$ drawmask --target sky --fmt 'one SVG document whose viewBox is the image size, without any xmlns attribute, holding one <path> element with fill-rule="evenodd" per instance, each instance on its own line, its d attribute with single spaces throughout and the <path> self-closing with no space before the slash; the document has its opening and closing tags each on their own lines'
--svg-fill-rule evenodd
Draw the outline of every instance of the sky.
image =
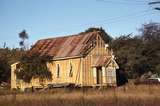
<svg viewBox="0 0 160 106">
<path fill-rule="evenodd" d="M 151 22 L 160 22 L 160 11 L 152 9 L 156 6 L 147 5 L 150 0 L 0 0 L 0 47 L 3 47 L 4 42 L 6 42 L 8 47 L 14 48 L 18 46 L 20 39 L 18 36 L 18 33 L 25 29 L 29 35 L 28 44 L 32 45 L 39 39 L 56 37 L 59 36 L 71 35 L 79 33 L 85 30 L 90 27 L 100 27 L 104 28 L 106 32 L 114 38 L 124 34 L 131 34 L 129 33 L 138 34 L 138 30 L 143 24 Z"/>
</svg>

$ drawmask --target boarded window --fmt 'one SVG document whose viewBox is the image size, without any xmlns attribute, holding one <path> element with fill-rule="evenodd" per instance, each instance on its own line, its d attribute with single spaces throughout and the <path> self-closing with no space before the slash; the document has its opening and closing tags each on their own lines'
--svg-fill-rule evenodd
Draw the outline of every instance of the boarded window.
<svg viewBox="0 0 160 106">
<path fill-rule="evenodd" d="M 60 66 L 61 65 L 57 64 L 57 78 L 61 77 L 60 76 Z"/>
<path fill-rule="evenodd" d="M 114 77 L 115 75 L 114 74 L 114 70 L 112 69 L 107 69 L 107 76 Z"/>
<path fill-rule="evenodd" d="M 110 83 L 115 83 L 114 78 L 115 80 L 116 75 L 115 70 L 114 68 L 107 68 L 107 82 Z"/>
</svg>

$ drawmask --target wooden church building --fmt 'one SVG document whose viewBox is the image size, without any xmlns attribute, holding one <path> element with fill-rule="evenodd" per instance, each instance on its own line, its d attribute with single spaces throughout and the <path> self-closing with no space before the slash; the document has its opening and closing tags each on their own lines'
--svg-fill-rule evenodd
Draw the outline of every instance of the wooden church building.
<svg viewBox="0 0 160 106">
<path fill-rule="evenodd" d="M 38 53 L 39 52 L 43 55 L 47 55 L 52 57 L 51 61 L 46 63 L 49 70 L 51 71 L 52 75 L 52 80 L 45 80 L 45 85 L 50 84 L 52 84 L 71 83 L 81 87 L 86 86 L 116 86 L 116 69 L 118 69 L 118 66 L 112 54 L 112 52 L 109 48 L 109 46 L 100 31 L 92 31 L 94 32 L 82 33 L 75 35 L 45 39 L 40 40 L 36 42 L 32 49 L 38 49 Z M 32 79 L 30 83 L 26 83 L 21 80 L 16 78 L 16 76 L 15 71 L 17 67 L 17 63 L 11 65 L 11 88 L 19 88 L 24 90 L 25 88 L 35 86 L 40 86 L 42 82 L 38 79 Z"/>
</svg>

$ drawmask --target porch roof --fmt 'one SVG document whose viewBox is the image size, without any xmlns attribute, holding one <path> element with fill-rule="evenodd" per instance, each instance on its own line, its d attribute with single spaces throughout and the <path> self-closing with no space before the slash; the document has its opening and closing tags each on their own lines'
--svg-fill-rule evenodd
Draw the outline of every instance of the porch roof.
<svg viewBox="0 0 160 106">
<path fill-rule="evenodd" d="M 93 67 L 95 67 L 104 66 L 108 64 L 111 59 L 111 56 L 98 56 L 95 60 L 94 65 L 93 63 Z"/>
</svg>

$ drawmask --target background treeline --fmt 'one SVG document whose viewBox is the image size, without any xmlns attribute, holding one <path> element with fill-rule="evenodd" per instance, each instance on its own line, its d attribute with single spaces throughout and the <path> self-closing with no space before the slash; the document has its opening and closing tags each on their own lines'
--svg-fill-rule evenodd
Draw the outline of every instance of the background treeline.
<svg viewBox="0 0 160 106">
<path fill-rule="evenodd" d="M 148 23 L 150 24 L 145 24 L 141 26 L 143 27 L 139 29 L 139 34 L 137 35 L 130 34 L 126 35 L 121 35 L 121 36 L 114 39 L 110 36 L 101 28 L 90 28 L 84 32 L 81 33 L 85 33 L 90 32 L 96 30 L 101 31 L 102 34 L 104 38 L 110 44 L 110 48 L 113 49 L 114 54 L 116 58 L 116 60 L 120 67 L 119 72 L 128 76 L 128 78 L 138 78 L 147 73 L 147 74 L 150 73 L 150 75 L 157 74 L 155 75 L 160 75 L 160 23 Z M 5 48 L 7 47 L 0 48 L 0 81 L 10 82 L 10 65 L 15 62 L 21 60 L 26 50 L 24 41 L 29 38 L 25 30 L 18 34 L 21 39 L 20 44 L 21 48 Z"/>
<path fill-rule="evenodd" d="M 0 83 L 1 81 L 8 82 L 10 81 L 10 77 L 11 75 L 10 74 L 11 70 L 10 72 L 11 68 L 10 65 L 14 63 L 15 61 L 16 63 L 18 59 L 19 60 L 22 54 L 22 51 L 20 49 L 16 49 L 4 48 L 0 48 Z"/>
<path fill-rule="evenodd" d="M 113 50 L 116 57 L 116 61 L 117 61 L 120 67 L 120 71 L 125 71 L 127 74 L 129 78 L 137 78 L 145 74 L 148 74 L 148 78 L 149 77 L 154 74 L 155 75 L 160 75 L 160 23 L 150 23 L 142 26 L 143 27 L 139 29 L 139 35 L 137 35 L 133 36 L 132 34 L 126 35 L 121 36 L 113 40 L 112 45 Z"/>
</svg>

